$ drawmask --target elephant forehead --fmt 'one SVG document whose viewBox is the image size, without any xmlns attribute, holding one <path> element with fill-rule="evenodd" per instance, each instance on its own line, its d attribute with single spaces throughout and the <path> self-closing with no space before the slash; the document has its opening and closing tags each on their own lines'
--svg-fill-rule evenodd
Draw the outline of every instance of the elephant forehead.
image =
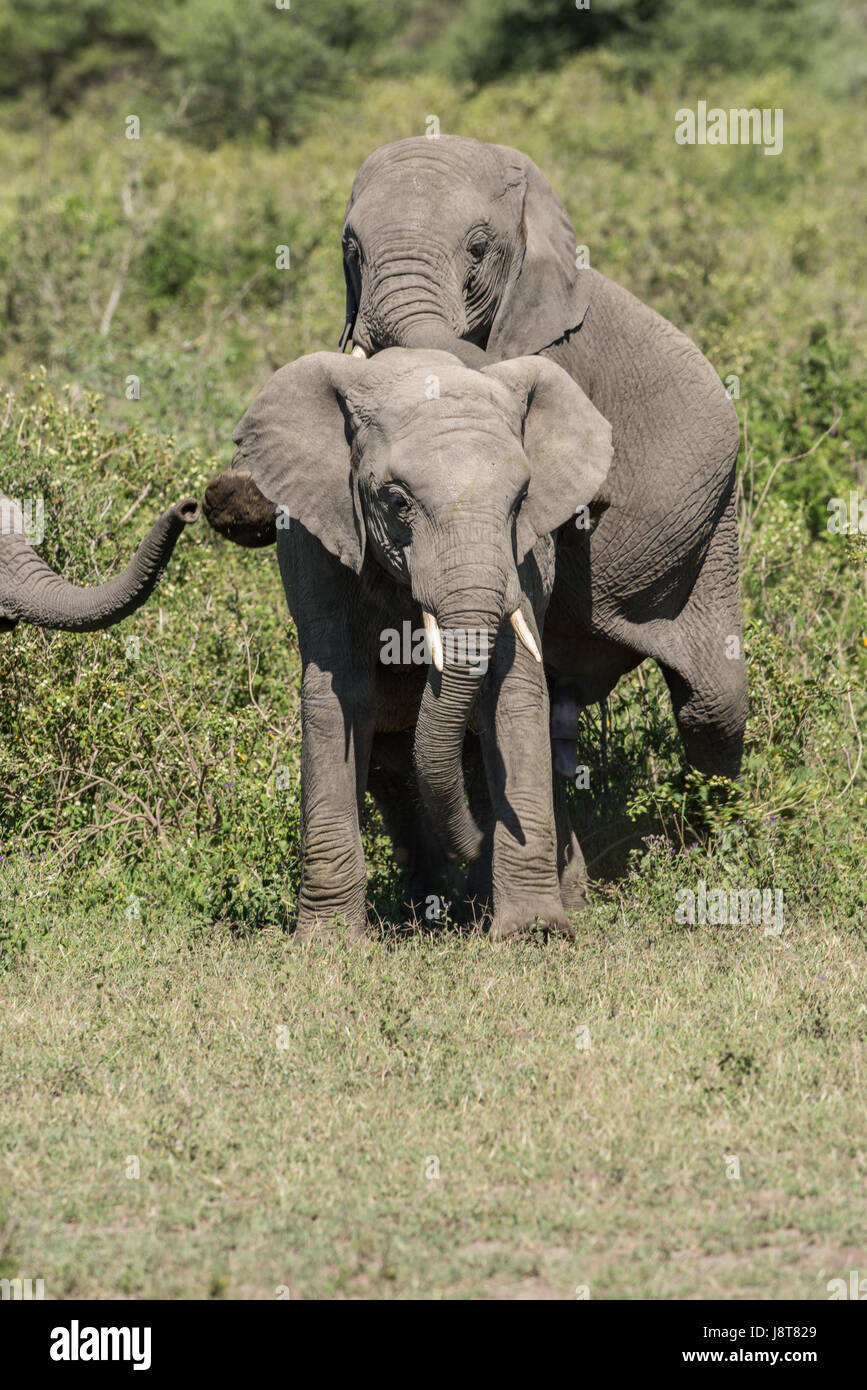
<svg viewBox="0 0 867 1390">
<path fill-rule="evenodd" d="M 454 417 L 452 422 L 440 421 L 420 437 L 416 431 L 388 437 L 374 431 L 365 452 L 365 460 L 381 481 L 394 481 L 405 485 L 422 504 L 433 510 L 458 502 L 469 504 L 484 501 L 510 503 L 515 492 L 529 480 L 529 466 L 518 439 L 509 435 L 502 423 L 480 421 L 471 417 L 460 419 Z"/>
<path fill-rule="evenodd" d="M 477 380 L 468 387 L 464 382 L 451 386 L 447 380 L 428 382 L 427 391 L 437 390 L 438 394 L 393 398 L 385 405 L 378 422 L 384 436 L 395 442 L 411 440 L 417 444 L 430 444 L 440 448 L 476 447 L 488 439 L 501 445 L 511 437 L 521 441 L 522 417 L 518 401 L 512 393 L 502 388 L 491 390 L 480 374 L 474 374 Z M 498 382 L 489 385 L 499 387 Z"/>
<path fill-rule="evenodd" d="M 492 377 L 467 367 L 451 354 L 443 351 L 388 348 L 372 357 L 362 380 L 346 391 L 347 404 L 355 415 L 389 433 L 405 428 L 426 431 L 440 425 L 454 428 L 454 422 L 476 419 L 484 424 L 483 428 L 493 428 L 496 423 L 521 437 L 522 405 L 509 387 Z"/>
<path fill-rule="evenodd" d="M 352 202 L 374 181 L 378 182 L 388 176 L 411 185 L 414 179 L 423 181 L 439 174 L 456 188 L 463 186 L 478 191 L 478 178 L 488 175 L 493 183 L 502 182 L 502 162 L 500 152 L 496 147 L 468 137 L 442 135 L 437 139 L 412 137 L 380 147 L 365 160 L 356 177 L 352 192 Z"/>
<path fill-rule="evenodd" d="M 477 225 L 486 225 L 495 229 L 514 225 L 519 208 L 498 195 L 499 187 L 486 190 L 477 180 L 471 185 L 456 182 L 447 169 L 418 169 L 404 172 L 390 170 L 356 200 L 351 211 L 351 227 L 367 246 L 379 246 L 387 252 L 402 251 L 407 236 L 421 236 L 432 242 L 444 242 L 455 232 L 462 233 Z"/>
</svg>

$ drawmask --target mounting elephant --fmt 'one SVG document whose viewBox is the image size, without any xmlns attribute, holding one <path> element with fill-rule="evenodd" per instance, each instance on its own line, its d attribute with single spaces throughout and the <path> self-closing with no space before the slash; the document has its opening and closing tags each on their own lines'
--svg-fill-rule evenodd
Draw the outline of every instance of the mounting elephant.
<svg viewBox="0 0 867 1390">
<path fill-rule="evenodd" d="M 171 556 L 177 539 L 185 527 L 197 519 L 200 509 L 194 499 L 186 499 L 166 511 L 154 525 L 125 569 L 106 583 L 89 588 L 78 588 L 55 573 L 26 540 L 24 519 L 19 507 L 0 493 L 0 632 L 11 631 L 19 621 L 47 628 L 83 632 L 107 628 L 133 613 L 150 596 Z"/>
<path fill-rule="evenodd" d="M 278 559 L 302 657 L 302 860 L 298 929 L 302 937 L 341 918 L 355 934 L 364 931 L 366 878 L 359 817 L 367 786 L 380 806 L 417 902 L 439 892 L 449 860 L 475 860 L 490 867 L 494 935 L 506 936 L 537 922 L 556 931 L 570 931 L 558 880 L 548 721 L 548 692 L 537 643 L 553 583 L 553 531 L 596 498 L 612 459 L 609 427 L 568 374 L 535 356 L 470 370 L 449 353 L 395 350 L 368 360 L 321 352 L 280 369 L 251 406 L 235 433 L 234 470 L 209 484 L 204 509 L 213 526 L 231 535 L 238 483 L 267 499 L 263 519 L 276 524 Z M 483 786 L 471 788 L 482 830 L 466 804 L 461 752 L 472 714 L 484 762 Z M 413 804 L 416 781 L 424 807 Z"/>
<path fill-rule="evenodd" d="M 369 357 L 390 346 L 445 349 L 475 367 L 536 353 L 564 367 L 612 426 L 614 457 L 605 491 L 606 508 L 594 526 L 581 514 L 557 533 L 556 580 L 544 627 L 543 650 L 552 693 L 554 765 L 563 774 L 574 770 L 579 707 L 603 699 L 623 674 L 651 656 L 664 673 L 687 756 L 699 770 L 735 777 L 740 769 L 747 708 L 747 684 L 742 652 L 734 475 L 740 435 L 736 412 L 715 371 L 692 342 L 665 319 L 597 270 L 577 265 L 575 229 L 548 183 L 528 156 L 512 149 L 456 136 L 410 138 L 379 148 L 362 164 L 352 190 L 342 235 L 348 311 L 341 346 L 352 338 L 355 353 Z M 579 884 L 584 865 L 565 816 L 562 785 L 557 778 L 560 869 Z"/>
</svg>

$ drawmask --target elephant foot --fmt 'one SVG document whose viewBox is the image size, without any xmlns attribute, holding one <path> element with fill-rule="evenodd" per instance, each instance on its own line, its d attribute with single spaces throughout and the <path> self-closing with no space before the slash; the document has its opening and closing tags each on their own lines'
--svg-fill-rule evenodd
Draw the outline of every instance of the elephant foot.
<svg viewBox="0 0 867 1390">
<path fill-rule="evenodd" d="M 523 907 L 518 904 L 510 904 L 494 914 L 490 929 L 491 939 L 500 940 L 516 937 L 528 937 L 540 932 L 547 936 L 558 936 L 570 939 L 574 938 L 574 929 L 570 923 L 559 898 L 548 903 L 537 902 Z"/>
<path fill-rule="evenodd" d="M 333 941 L 343 934 L 348 941 L 366 937 L 368 930 L 367 913 L 342 913 L 336 912 L 327 917 L 301 909 L 299 914 L 295 932 L 295 939 L 301 943 L 313 941 Z"/>
<path fill-rule="evenodd" d="M 584 891 L 584 885 L 580 883 L 564 883 L 560 886 L 560 896 L 564 910 L 568 912 L 584 912 L 589 910 L 589 904 Z"/>
</svg>

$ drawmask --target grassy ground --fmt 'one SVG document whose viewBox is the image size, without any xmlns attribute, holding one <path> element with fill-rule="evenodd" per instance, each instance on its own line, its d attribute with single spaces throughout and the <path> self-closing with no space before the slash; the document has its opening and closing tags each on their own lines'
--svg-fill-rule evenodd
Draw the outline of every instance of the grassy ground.
<svg viewBox="0 0 867 1390">
<path fill-rule="evenodd" d="M 444 128 L 526 148 L 560 191 L 594 263 L 690 331 L 723 377 L 737 376 L 743 436 L 738 497 L 751 709 L 743 781 L 736 787 L 685 770 L 660 674 L 650 667 L 621 682 L 605 711 L 588 711 L 581 742 L 591 786 L 571 796 L 592 878 L 592 905 L 574 943 L 494 945 L 479 937 L 405 929 L 394 863 L 372 808 L 365 823 L 371 906 L 387 927 L 365 944 L 298 947 L 292 936 L 298 875 L 298 654 L 271 554 L 234 550 L 201 526 L 183 538 L 155 599 L 119 629 L 85 638 L 20 629 L 0 642 L 0 1277 L 44 1278 L 47 1297 L 319 1297 L 555 1297 L 826 1298 L 828 1279 L 864 1273 L 867 796 L 863 771 L 867 702 L 867 535 L 828 532 L 828 499 L 867 495 L 867 408 L 863 393 L 865 151 L 852 89 L 833 89 L 835 61 L 810 75 L 778 61 L 699 82 L 693 69 L 636 71 L 604 49 L 549 73 L 517 75 L 470 93 L 435 72 L 372 82 L 331 106 L 293 146 L 230 139 L 213 149 L 184 139 L 156 106 L 145 107 L 142 143 L 122 139 L 131 97 L 123 82 L 87 91 L 65 121 L 1 110 L 0 369 L 15 391 L 0 403 L 0 488 L 45 501 L 44 557 L 79 584 L 107 578 L 167 504 L 202 485 L 229 458 L 231 429 L 273 368 L 301 352 L 334 347 L 344 317 L 337 238 L 355 167 L 377 143 L 422 131 L 431 111 Z M 712 103 L 785 108 L 785 153 L 675 146 L 674 111 L 706 95 Z M 678 891 L 771 888 L 784 894 L 784 930 L 677 922 Z M 273 268 L 278 243 L 291 245 L 292 274 Z M 141 400 L 124 399 L 127 374 L 141 376 Z"/>
<path fill-rule="evenodd" d="M 677 931 L 653 918 L 584 923 L 576 945 L 500 947 L 451 935 L 303 948 L 275 932 L 239 939 L 213 930 L 196 938 L 159 915 L 144 930 L 94 915 L 66 925 L 75 949 L 48 952 L 4 988 L 3 1114 L 16 1117 L 2 1144 L 8 1215 L 4 1267 L 44 1277 L 48 1297 L 271 1298 L 285 1285 L 293 1297 L 574 1298 L 580 1285 L 594 1298 L 824 1298 L 827 1280 L 864 1266 L 864 1040 L 867 1036 L 862 940 L 819 921 L 799 923 L 796 937 L 766 938 L 760 928 Z"/>
<path fill-rule="evenodd" d="M 819 920 L 799 922 L 794 935 L 766 939 L 761 928 L 674 929 L 650 915 L 627 925 L 620 915 L 583 924 L 577 945 L 497 947 L 455 934 L 303 948 L 273 931 L 242 939 L 213 930 L 194 938 L 158 913 L 145 929 L 97 913 L 65 924 L 74 948 L 47 951 L 4 987 L 3 1113 L 17 1118 L 1 1142 L 8 1214 L 4 1267 L 43 1277 L 51 1297 L 274 1298 L 284 1284 L 294 1297 L 573 1298 L 581 1285 L 595 1298 L 825 1298 L 827 1280 L 865 1266 L 863 1099 L 867 1010 L 861 938 Z"/>
</svg>

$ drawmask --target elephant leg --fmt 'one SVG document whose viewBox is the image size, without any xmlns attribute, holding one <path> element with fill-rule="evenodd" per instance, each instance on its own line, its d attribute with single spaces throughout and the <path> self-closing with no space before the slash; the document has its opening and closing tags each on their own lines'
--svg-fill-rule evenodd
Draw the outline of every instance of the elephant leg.
<svg viewBox="0 0 867 1390">
<path fill-rule="evenodd" d="M 436 921 L 444 903 L 451 903 L 459 888 L 457 867 L 450 863 L 419 800 L 412 755 L 413 736 L 411 732 L 375 733 L 373 741 L 367 787 L 376 803 L 394 847 L 394 856 L 403 874 L 407 906 L 419 914 L 434 909 Z M 427 902 L 432 897 L 438 900 L 435 905 Z"/>
<path fill-rule="evenodd" d="M 360 801 L 363 796 L 373 732 L 374 712 L 349 700 L 346 686 L 342 702 L 335 691 L 331 675 L 307 664 L 302 680 L 301 834 L 302 870 L 298 909 L 297 936 L 303 940 L 333 929 L 342 921 L 354 936 L 364 935 L 367 924 L 365 903 L 366 873 L 360 826 Z"/>
<path fill-rule="evenodd" d="M 564 778 L 555 773 L 553 781 L 553 795 L 557 842 L 557 865 L 561 899 L 566 911 L 584 911 L 588 906 L 585 894 L 587 879 L 584 857 L 569 816 L 566 795 L 566 784 Z"/>
<path fill-rule="evenodd" d="M 557 840 L 553 806 L 548 691 L 544 670 L 515 638 L 511 628 L 502 629 L 479 701 L 478 719 L 492 808 L 493 825 L 492 850 L 493 920 L 490 934 L 497 938 L 509 937 L 537 925 L 562 934 L 572 934 L 561 900 L 557 869 Z M 534 613 L 525 599 L 521 608 L 538 645 L 539 641 Z"/>
<path fill-rule="evenodd" d="M 733 500 L 723 514 L 688 602 L 672 626 L 672 637 L 663 660 L 657 657 L 669 688 L 674 712 L 689 762 L 699 771 L 734 778 L 739 775 L 748 705 L 748 693 L 738 594 L 737 535 Z"/>
<path fill-rule="evenodd" d="M 312 537 L 295 527 L 290 544 L 287 532 L 278 532 L 278 557 L 287 597 L 297 630 L 302 663 L 301 706 L 301 831 L 302 877 L 299 891 L 297 933 L 300 940 L 329 931 L 342 921 L 353 935 L 363 935 L 367 925 L 365 905 L 366 873 L 360 826 L 360 811 L 366 784 L 376 713 L 374 674 L 375 647 L 367 638 L 371 623 L 359 599 L 356 577 Z"/>
</svg>

